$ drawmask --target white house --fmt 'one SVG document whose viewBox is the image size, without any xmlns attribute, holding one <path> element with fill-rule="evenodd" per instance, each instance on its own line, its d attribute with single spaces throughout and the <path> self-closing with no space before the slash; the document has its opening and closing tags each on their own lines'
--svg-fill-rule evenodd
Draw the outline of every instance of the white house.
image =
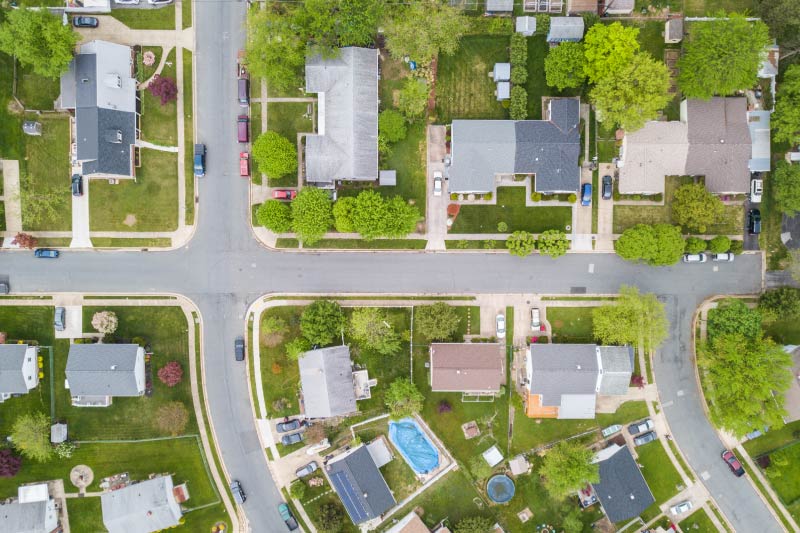
<svg viewBox="0 0 800 533">
<path fill-rule="evenodd" d="M 73 406 L 106 407 L 111 405 L 113 397 L 135 397 L 144 395 L 145 388 L 144 349 L 135 344 L 72 344 L 70 348 L 66 369 L 66 388 L 70 390 Z"/>
<path fill-rule="evenodd" d="M 14 395 L 27 394 L 29 390 L 38 386 L 39 378 L 37 360 L 37 347 L 24 344 L 2 344 L 0 348 L 0 403 Z"/>
</svg>

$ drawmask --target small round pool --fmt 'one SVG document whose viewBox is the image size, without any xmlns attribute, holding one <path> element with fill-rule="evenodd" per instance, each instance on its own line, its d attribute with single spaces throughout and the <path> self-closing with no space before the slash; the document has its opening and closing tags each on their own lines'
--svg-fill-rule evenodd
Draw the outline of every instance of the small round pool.
<svg viewBox="0 0 800 533">
<path fill-rule="evenodd" d="M 489 479 L 486 490 L 487 491 L 487 495 L 492 502 L 501 504 L 509 502 L 513 497 L 515 493 L 515 484 L 508 476 L 501 474 Z"/>
</svg>

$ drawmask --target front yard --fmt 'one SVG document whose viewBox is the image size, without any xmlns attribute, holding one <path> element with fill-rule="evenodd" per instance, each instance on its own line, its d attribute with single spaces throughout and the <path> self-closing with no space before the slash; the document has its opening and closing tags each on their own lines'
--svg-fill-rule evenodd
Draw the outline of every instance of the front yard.
<svg viewBox="0 0 800 533">
<path fill-rule="evenodd" d="M 547 319 L 551 326 L 552 330 L 552 342 L 557 343 L 590 343 L 594 342 L 592 314 L 594 307 L 547 307 Z"/>
<path fill-rule="evenodd" d="M 141 90 L 141 134 L 142 140 L 155 144 L 165 146 L 178 146 L 177 120 L 177 100 L 173 100 L 162 106 L 160 99 L 152 95 L 149 90 Z M 160 73 L 160 77 L 171 78 L 177 82 L 176 67 L 176 49 L 174 48 L 169 51 L 164 67 Z M 160 53 L 156 59 L 160 61 Z"/>
<path fill-rule="evenodd" d="M 175 30 L 175 4 L 172 3 L 157 9 L 138 9 L 116 8 L 111 11 L 112 16 L 130 28 L 135 29 Z"/>
<path fill-rule="evenodd" d="M 564 206 L 537 206 L 529 207 L 525 206 L 526 189 L 522 187 L 498 187 L 497 192 L 497 203 L 492 205 L 462 205 L 450 231 L 450 235 L 461 233 L 498 233 L 498 223 L 503 222 L 507 224 L 509 233 L 520 230 L 535 233 L 540 233 L 549 229 L 555 229 L 566 231 L 566 227 L 572 223 L 572 208 Z"/>
<path fill-rule="evenodd" d="M 717 533 L 717 529 L 705 509 L 700 508 L 678 524 L 681 530 L 694 533 Z"/>
<path fill-rule="evenodd" d="M 656 501 L 642 513 L 642 517 L 646 522 L 662 513 L 658 506 L 674 496 L 684 488 L 682 478 L 671 462 L 661 442 L 655 441 L 636 448 L 638 456 L 637 462 L 641 467 L 642 473 Z"/>
</svg>

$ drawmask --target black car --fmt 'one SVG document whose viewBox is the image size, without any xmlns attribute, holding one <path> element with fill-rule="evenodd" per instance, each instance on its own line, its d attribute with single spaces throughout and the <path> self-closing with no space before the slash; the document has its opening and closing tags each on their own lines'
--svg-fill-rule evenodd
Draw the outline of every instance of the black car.
<svg viewBox="0 0 800 533">
<path fill-rule="evenodd" d="M 292 434 L 284 435 L 281 439 L 281 444 L 287 446 L 301 442 L 303 439 L 303 432 L 297 432 Z"/>
<path fill-rule="evenodd" d="M 751 235 L 756 235 L 761 233 L 761 215 L 759 209 L 751 209 L 748 213 L 748 230 Z"/>
<path fill-rule="evenodd" d="M 613 185 L 613 180 L 611 176 L 607 175 L 602 177 L 602 199 L 607 200 L 612 199 Z"/>
<path fill-rule="evenodd" d="M 82 196 L 83 191 L 82 190 L 82 176 L 78 174 L 74 174 L 71 179 L 71 188 L 73 196 Z"/>
<path fill-rule="evenodd" d="M 300 420 L 296 419 L 293 419 L 285 422 L 281 422 L 276 425 L 276 430 L 280 433 L 284 433 L 295 430 L 299 428 L 301 424 Z"/>
<path fill-rule="evenodd" d="M 75 27 L 92 28 L 97 28 L 99 24 L 99 20 L 95 17 L 77 16 L 73 18 L 73 24 Z"/>
<path fill-rule="evenodd" d="M 243 337 L 237 337 L 235 340 L 235 359 L 238 361 L 243 361 L 245 358 L 245 345 Z"/>
</svg>

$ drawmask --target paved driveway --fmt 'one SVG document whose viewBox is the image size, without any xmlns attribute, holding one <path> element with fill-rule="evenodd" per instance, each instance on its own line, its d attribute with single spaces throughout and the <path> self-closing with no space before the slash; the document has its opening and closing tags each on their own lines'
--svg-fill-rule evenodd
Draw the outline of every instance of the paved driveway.
<svg viewBox="0 0 800 533">
<path fill-rule="evenodd" d="M 425 249 L 432 250 L 445 250 L 445 238 L 447 234 L 447 216 L 446 209 L 449 202 L 449 194 L 447 190 L 447 182 L 443 182 L 443 190 L 440 196 L 433 196 L 433 176 L 437 171 L 443 174 L 445 170 L 443 160 L 446 153 L 445 140 L 446 126 L 429 126 L 427 133 L 427 152 L 428 156 L 427 171 L 427 200 L 426 213 L 427 235 L 428 241 Z"/>
<path fill-rule="evenodd" d="M 93 247 L 90 237 L 89 193 L 90 180 L 84 177 L 83 180 L 83 196 L 71 196 L 72 208 L 72 239 L 70 243 L 70 248 L 89 248 Z"/>
</svg>

